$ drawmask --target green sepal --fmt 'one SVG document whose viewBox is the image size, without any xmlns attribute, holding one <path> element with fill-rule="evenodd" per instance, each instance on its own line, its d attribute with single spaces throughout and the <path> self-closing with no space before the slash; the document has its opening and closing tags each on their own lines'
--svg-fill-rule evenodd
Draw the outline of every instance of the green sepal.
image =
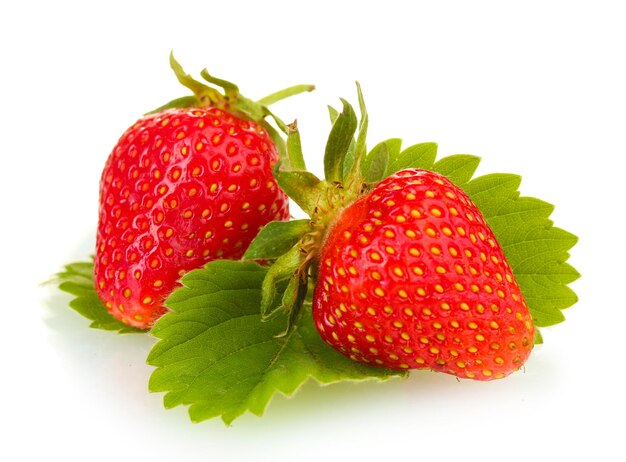
<svg viewBox="0 0 626 462">
<path fill-rule="evenodd" d="M 180 108 L 188 108 L 197 106 L 198 100 L 196 96 L 185 96 L 173 100 L 145 114 L 146 115 L 154 114 L 162 112 L 169 109 Z"/>
<path fill-rule="evenodd" d="M 308 289 L 308 280 L 305 274 L 302 274 L 302 271 L 297 271 L 289 280 L 288 284 L 283 294 L 280 306 L 277 309 L 287 314 L 287 321 L 284 330 L 276 335 L 276 338 L 284 337 L 289 334 L 290 330 L 295 326 L 300 315 L 302 307 L 307 295 Z"/>
<path fill-rule="evenodd" d="M 306 92 L 310 92 L 315 90 L 315 86 L 310 84 L 299 84 L 278 91 L 264 97 L 256 102 L 264 106 L 269 106 L 287 98 L 299 94 Z"/>
<path fill-rule="evenodd" d="M 362 170 L 363 162 L 367 154 L 366 140 L 369 121 L 366 107 L 360 84 L 356 82 L 360 114 L 357 137 L 355 142 L 352 156 L 347 156 L 344 162 L 342 182 L 350 187 L 352 185 L 360 185 L 363 181 Z"/>
<path fill-rule="evenodd" d="M 283 221 L 274 221 L 269 223 L 263 227 L 249 246 L 243 257 L 244 260 L 270 260 L 275 259 L 283 255 L 301 239 L 303 235 L 309 231 L 311 227 L 311 222 L 307 219 L 299 219 L 301 220 Z"/>
<path fill-rule="evenodd" d="M 339 111 L 338 111 L 333 107 L 329 105 L 327 105 L 327 107 L 331 124 L 331 125 L 334 124 L 339 115 Z"/>
<path fill-rule="evenodd" d="M 392 138 L 376 145 L 368 154 L 364 160 L 362 168 L 362 174 L 365 181 L 369 184 L 374 184 L 380 182 L 385 177 L 390 159 L 397 157 L 400 152 L 402 139 Z"/>
<path fill-rule="evenodd" d="M 334 122 L 327 141 L 324 157 L 324 167 L 325 179 L 330 183 L 343 181 L 344 163 L 345 159 L 357 128 L 357 117 L 352 107 L 345 99 L 341 99 L 343 105 L 343 109 Z"/>
<path fill-rule="evenodd" d="M 294 246 L 275 261 L 275 262 L 268 270 L 261 287 L 262 291 L 261 306 L 260 305 L 262 319 L 268 319 L 281 305 L 277 306 L 276 299 L 278 291 L 277 288 L 280 282 L 288 280 L 302 268 L 306 256 L 302 251 L 299 245 Z"/>
<path fill-rule="evenodd" d="M 322 181 L 313 174 L 307 171 L 297 170 L 283 170 L 279 163 L 274 170 L 274 175 L 278 184 L 293 201 L 306 213 L 310 216 L 314 214 L 322 196 L 325 192 L 327 187 L 327 183 Z"/>
<path fill-rule="evenodd" d="M 186 73 L 180 63 L 176 60 L 172 51 L 169 58 L 170 66 L 180 84 L 191 90 L 197 101 L 197 105 L 214 103 L 213 104 L 224 102 L 224 97 L 216 90 L 193 78 L 190 74 Z"/>
<path fill-rule="evenodd" d="M 223 89 L 225 94 L 226 98 L 237 98 L 239 95 L 239 87 L 235 84 L 231 82 L 211 75 L 206 68 L 199 73 L 206 81 Z"/>
<path fill-rule="evenodd" d="M 294 121 L 293 123 L 287 126 L 286 156 L 285 164 L 289 169 L 306 171 L 306 167 L 302 149 L 300 133 L 297 127 L 297 121 Z"/>
<path fill-rule="evenodd" d="M 354 158 L 356 146 L 356 141 L 353 136 L 350 145 L 344 159 L 343 163 L 343 167 L 342 171 L 349 171 L 352 165 Z M 339 112 L 331 106 L 329 105 L 327 106 L 331 125 L 335 123 L 339 115 Z"/>
</svg>

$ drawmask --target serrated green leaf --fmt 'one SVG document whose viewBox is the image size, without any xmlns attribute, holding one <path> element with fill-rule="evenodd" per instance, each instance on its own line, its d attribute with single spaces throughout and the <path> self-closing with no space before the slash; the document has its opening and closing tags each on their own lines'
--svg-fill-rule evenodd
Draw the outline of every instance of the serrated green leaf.
<svg viewBox="0 0 626 462">
<path fill-rule="evenodd" d="M 385 177 L 390 175 L 400 170 L 408 168 L 418 168 L 428 170 L 432 170 L 437 153 L 437 143 L 428 142 L 410 146 L 399 153 L 397 155 L 390 158 Z"/>
<path fill-rule="evenodd" d="M 350 146 L 353 140 L 357 127 L 357 117 L 352 107 L 347 101 L 342 99 L 343 109 L 334 122 L 326 145 L 324 159 L 324 168 L 325 178 L 329 183 L 342 181 L 344 168 L 344 162 Z"/>
<path fill-rule="evenodd" d="M 244 254 L 244 259 L 249 260 L 274 259 L 279 257 L 288 251 L 310 228 L 310 220 L 306 219 L 286 221 L 277 221 L 269 223 L 261 229 Z"/>
<path fill-rule="evenodd" d="M 527 216 L 519 218 L 529 219 L 535 215 L 538 208 L 544 209 L 551 206 L 536 199 L 532 198 L 526 198 L 520 201 L 518 189 L 521 183 L 521 176 L 510 174 L 488 174 L 471 180 L 469 183 L 463 185 L 463 189 L 471 196 L 474 202 L 480 209 L 484 216 L 493 216 L 499 213 L 501 214 L 500 210 L 506 203 L 510 207 L 517 209 L 521 206 L 520 213 Z M 523 214 L 522 209 L 528 209 L 531 213 Z M 550 208 L 547 212 L 546 218 L 551 213 L 552 209 Z M 498 201 L 493 200 L 494 197 L 499 197 Z M 515 200 L 517 203 L 508 203 Z"/>
<path fill-rule="evenodd" d="M 285 336 L 277 338 L 284 327 L 284 320 L 277 317 L 262 323 L 259 310 L 262 282 L 266 273 L 265 269 L 251 262 L 214 261 L 202 269 L 190 272 L 182 279 L 183 287 L 175 291 L 165 304 L 172 310 L 157 322 L 152 332 L 160 340 L 154 345 L 147 362 L 156 367 L 150 379 L 149 388 L 155 392 L 165 392 L 164 403 L 167 408 L 188 404 L 191 420 L 198 421 L 219 417 L 228 424 L 247 411 L 260 416 L 276 392 L 290 396 L 309 378 L 323 384 L 344 380 L 386 379 L 404 374 L 384 369 L 373 368 L 351 361 L 324 343 L 315 328 L 311 318 L 310 305 L 305 306 L 293 329 Z"/>
<path fill-rule="evenodd" d="M 445 157 L 437 161 L 432 168 L 435 171 L 440 173 L 448 178 L 454 183 L 461 187 L 471 179 L 480 162 L 480 158 L 476 156 L 461 154 L 456 154 Z"/>
<path fill-rule="evenodd" d="M 370 184 L 374 184 L 384 179 L 390 159 L 398 156 L 401 146 L 401 140 L 397 138 L 393 138 L 382 142 L 376 145 L 368 154 L 363 163 L 362 172 L 366 182 Z"/>
<path fill-rule="evenodd" d="M 70 307 L 86 318 L 92 321 L 90 327 L 104 330 L 115 331 L 119 333 L 140 333 L 145 331 L 126 325 L 112 316 L 108 312 L 98 296 L 95 288 L 93 275 L 94 267 L 93 262 L 75 262 L 65 266 L 63 271 L 57 273 L 51 283 L 57 283 L 60 290 L 75 296 L 69 303 Z"/>
</svg>

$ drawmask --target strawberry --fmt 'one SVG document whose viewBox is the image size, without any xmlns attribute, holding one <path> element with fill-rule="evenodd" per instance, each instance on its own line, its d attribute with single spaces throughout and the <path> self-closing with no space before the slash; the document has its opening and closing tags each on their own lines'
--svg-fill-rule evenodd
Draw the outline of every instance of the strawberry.
<svg viewBox="0 0 626 462">
<path fill-rule="evenodd" d="M 534 328 L 530 313 L 502 250 L 480 211 L 463 191 L 440 174 L 416 169 L 406 169 L 389 177 L 342 211 L 331 226 L 320 253 L 318 281 L 313 298 L 313 314 L 316 327 L 326 342 L 354 360 L 394 369 L 427 368 L 464 377 L 486 380 L 503 377 L 518 369 L 527 359 L 533 346 Z"/>
<path fill-rule="evenodd" d="M 365 144 L 368 118 L 359 87 L 360 123 L 351 106 L 343 99 L 343 112 L 330 111 L 334 122 L 327 142 L 324 162 L 325 180 L 305 171 L 296 125 L 290 127 L 287 140 L 287 155 L 293 159 L 289 166 L 279 165 L 275 172 L 278 183 L 310 218 L 262 230 L 244 257 L 271 257 L 279 247 L 282 251 L 268 271 L 262 286 L 261 315 L 266 318 L 281 312 L 288 313 L 286 334 L 295 322 L 313 279 L 312 314 L 315 327 L 326 342 L 351 359 L 371 365 L 395 369 L 430 369 L 478 380 L 502 378 L 521 367 L 530 355 L 535 339 L 535 328 L 530 312 L 501 247 L 481 212 L 464 191 L 441 174 L 416 168 L 407 153 L 420 152 L 417 145 L 400 153 L 399 145 L 395 140 L 380 145 L 367 154 Z M 397 173 L 385 171 L 392 164 L 403 165 Z M 283 236 L 284 244 L 276 243 Z"/>
<path fill-rule="evenodd" d="M 150 328 L 157 319 L 167 311 L 162 302 L 176 286 L 181 275 L 216 258 L 239 259 L 260 228 L 271 220 L 284 220 L 289 217 L 288 200 L 273 178 L 272 169 L 279 157 L 276 143 L 268 132 L 268 124 L 261 120 L 255 122 L 233 102 L 234 85 L 226 83 L 230 99 L 220 99 L 215 90 L 193 80 L 192 85 L 172 57 L 172 66 L 180 80 L 196 92 L 192 107 L 162 109 L 139 120 L 124 133 L 110 154 L 102 173 L 100 185 L 100 205 L 94 274 L 98 294 L 111 314 L 127 324 L 140 328 Z M 236 93 L 245 102 L 246 108 L 255 107 Z"/>
</svg>

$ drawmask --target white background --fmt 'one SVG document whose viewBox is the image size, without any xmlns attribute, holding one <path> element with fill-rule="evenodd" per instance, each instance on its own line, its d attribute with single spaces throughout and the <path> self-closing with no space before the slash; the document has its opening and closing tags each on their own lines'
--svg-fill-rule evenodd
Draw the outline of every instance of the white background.
<svg viewBox="0 0 626 462">
<path fill-rule="evenodd" d="M 272 461 L 355 460 L 535 460 L 563 459 L 624 460 L 624 358 L 626 230 L 623 192 L 626 104 L 624 53 L 626 34 L 619 2 L 598 1 L 344 2 L 185 2 L 67 2 L 4 2 L 0 8 L 0 220 L 1 270 L 0 397 L 0 459 L 6 462 L 42 459 L 73 461 L 150 460 Z M 187 71 L 197 74 L 203 68 L 236 82 L 253 99 L 295 83 L 316 83 L 318 91 L 275 106 L 285 120 L 298 119 L 310 168 L 321 174 L 321 156 L 329 126 L 325 104 L 338 105 L 340 95 L 356 103 L 354 80 L 361 81 L 370 113 L 370 145 L 390 137 L 402 137 L 406 145 L 423 141 L 439 141 L 440 154 L 471 153 L 484 158 L 478 173 L 511 172 L 523 175 L 522 193 L 556 203 L 555 224 L 580 236 L 570 261 L 584 276 L 573 285 L 581 300 L 566 312 L 567 322 L 543 331 L 545 344 L 536 348 L 524 371 L 500 381 L 478 383 L 427 372 L 414 373 L 409 379 L 384 383 L 340 384 L 322 388 L 309 382 L 291 399 L 276 397 L 262 418 L 247 414 L 226 428 L 219 419 L 192 425 L 184 408 L 165 411 L 160 394 L 148 394 L 147 381 L 152 369 L 144 361 L 153 341 L 147 336 L 120 336 L 87 328 L 87 322 L 67 307 L 68 297 L 40 284 L 68 262 L 88 257 L 93 249 L 100 169 L 121 132 L 144 112 L 185 93 L 169 71 L 167 57 L 172 48 Z"/>
</svg>

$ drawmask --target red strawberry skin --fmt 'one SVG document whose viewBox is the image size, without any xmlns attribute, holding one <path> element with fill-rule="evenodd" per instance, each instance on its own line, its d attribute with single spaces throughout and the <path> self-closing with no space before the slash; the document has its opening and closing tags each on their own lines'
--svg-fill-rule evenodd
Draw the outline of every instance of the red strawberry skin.
<svg viewBox="0 0 626 462">
<path fill-rule="evenodd" d="M 95 278 L 98 294 L 111 314 L 127 324 L 141 328 L 149 328 L 166 310 L 162 303 L 176 286 L 181 275 L 216 258 L 239 259 L 261 227 L 273 220 L 284 220 L 289 217 L 288 200 L 273 178 L 271 170 L 278 158 L 275 145 L 264 129 L 254 122 L 243 120 L 223 110 L 208 108 L 172 109 L 143 118 L 125 132 L 109 156 L 101 177 L 99 220 L 96 245 Z"/>
<path fill-rule="evenodd" d="M 351 359 L 373 365 L 396 369 L 430 369 L 477 380 L 501 378 L 520 368 L 529 356 L 534 342 L 534 326 L 525 300 L 500 247 L 481 213 L 464 192 L 440 174 L 416 169 L 407 169 L 390 176 L 342 212 L 331 227 L 321 250 L 318 278 L 313 300 L 314 323 L 325 341 Z"/>
</svg>

